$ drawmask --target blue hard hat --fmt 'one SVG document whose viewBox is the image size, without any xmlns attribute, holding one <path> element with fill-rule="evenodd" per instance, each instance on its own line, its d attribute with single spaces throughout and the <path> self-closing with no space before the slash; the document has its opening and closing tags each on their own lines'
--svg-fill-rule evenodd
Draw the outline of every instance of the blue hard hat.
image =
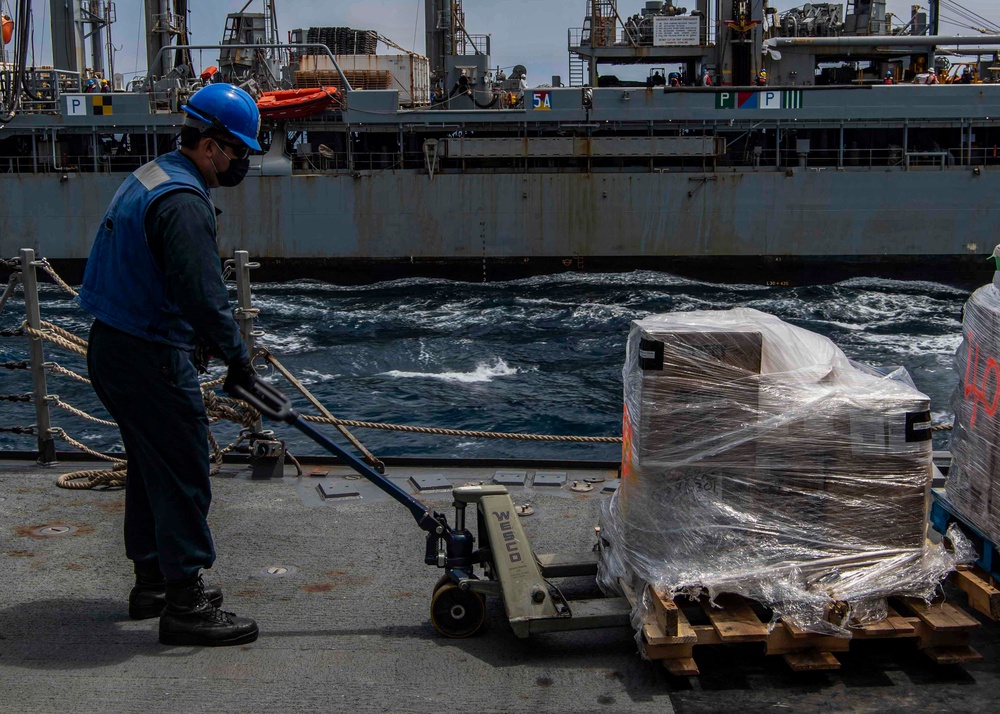
<svg viewBox="0 0 1000 714">
<path fill-rule="evenodd" d="M 91 78 L 92 79 L 88 79 L 86 83 L 88 87 L 89 86 L 93 86 L 96 84 L 95 80 Z"/>
<path fill-rule="evenodd" d="M 255 102 L 247 92 L 230 84 L 219 83 L 209 85 L 197 91 L 181 109 L 194 119 L 204 122 L 224 132 L 234 136 L 251 149 L 260 151 L 261 147 L 256 138 L 260 128 L 260 114 Z"/>
</svg>

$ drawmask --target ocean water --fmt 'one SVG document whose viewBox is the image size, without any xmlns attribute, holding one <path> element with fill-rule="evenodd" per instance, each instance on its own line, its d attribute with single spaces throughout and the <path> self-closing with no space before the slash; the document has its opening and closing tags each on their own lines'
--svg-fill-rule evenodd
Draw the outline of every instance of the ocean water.
<svg viewBox="0 0 1000 714">
<path fill-rule="evenodd" d="M 951 422 L 950 396 L 958 380 L 953 358 L 961 340 L 961 310 L 969 292 L 935 283 L 859 278 L 831 285 L 799 287 L 709 284 L 650 271 L 619 274 L 567 274 L 485 284 L 413 279 L 346 287 L 311 281 L 254 285 L 253 294 L 263 342 L 335 415 L 348 419 L 461 429 L 569 435 L 616 436 L 621 434 L 622 370 L 630 321 L 664 312 L 752 307 L 831 338 L 853 359 L 874 365 L 906 367 L 916 385 L 931 398 L 934 423 Z M 416 435 L 359 429 L 355 433 L 377 455 L 594 459 L 615 460 L 621 453 L 617 445 L 553 444 Z M 54 286 L 43 286 L 42 317 L 78 334 L 86 334 L 91 319 Z M 121 449 L 117 431 L 55 409 L 53 422 L 87 445 L 101 451 Z M 88 386 L 50 374 L 49 392 L 97 416 L 107 416 Z M 0 427 L 33 423 L 32 405 L 0 401 Z M 288 426 L 270 424 L 295 454 L 323 454 L 319 447 Z M 0 369 L 1 395 L 30 392 L 28 372 Z M 0 336 L 0 363 L 27 359 L 27 339 Z M 0 313 L 0 329 L 15 329 L 24 318 L 20 294 Z M 86 371 L 82 358 L 46 345 L 46 357 L 76 371 Z M 34 438 L 0 432 L 0 450 L 32 449 Z M 219 426 L 217 436 L 223 444 L 236 436 L 232 426 Z M 277 374 L 272 381 L 290 394 L 295 391 Z M 947 448 L 947 432 L 935 436 L 935 447 Z M 211 373 L 222 376 L 225 368 L 216 362 Z M 302 412 L 314 413 L 300 398 Z"/>
</svg>

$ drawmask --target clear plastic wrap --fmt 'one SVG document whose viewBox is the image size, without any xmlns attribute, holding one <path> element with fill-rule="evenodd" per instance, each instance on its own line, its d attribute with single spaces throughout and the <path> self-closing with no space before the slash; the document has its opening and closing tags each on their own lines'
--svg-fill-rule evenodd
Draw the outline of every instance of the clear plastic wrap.
<svg viewBox="0 0 1000 714">
<path fill-rule="evenodd" d="M 849 622 L 871 622 L 885 617 L 885 596 L 904 595 L 929 598 L 960 556 L 925 541 L 926 511 L 932 472 L 929 399 L 915 388 L 902 368 L 885 375 L 852 363 L 830 340 L 753 309 L 670 313 L 632 322 L 624 371 L 623 476 L 619 490 L 605 505 L 601 519 L 603 544 L 599 578 L 606 591 L 619 591 L 619 578 L 635 587 L 650 584 L 662 592 L 691 595 L 737 593 L 761 602 L 783 618 L 809 631 L 847 636 Z M 636 623 L 646 614 L 641 597 Z"/>
<path fill-rule="evenodd" d="M 958 512 L 995 542 L 1000 541 L 1000 414 L 997 407 L 1000 402 L 1000 290 L 992 283 L 977 290 L 966 303 L 963 314 L 963 340 L 955 357 L 960 380 L 952 399 L 955 420 L 950 445 L 953 458 L 946 486 L 948 499 Z"/>
</svg>

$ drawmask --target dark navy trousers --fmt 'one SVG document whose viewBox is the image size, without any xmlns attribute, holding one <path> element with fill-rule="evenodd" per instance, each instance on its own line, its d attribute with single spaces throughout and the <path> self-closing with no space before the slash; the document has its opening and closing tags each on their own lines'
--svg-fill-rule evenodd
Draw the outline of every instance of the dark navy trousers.
<svg viewBox="0 0 1000 714">
<path fill-rule="evenodd" d="M 215 551 L 207 520 L 211 499 L 209 468 L 208 421 L 190 352 L 141 339 L 96 321 L 91 329 L 87 361 L 89 374 L 96 393 L 118 425 L 128 458 L 124 534 L 126 556 L 143 569 L 157 564 L 166 580 L 186 580 L 214 563 Z"/>
</svg>

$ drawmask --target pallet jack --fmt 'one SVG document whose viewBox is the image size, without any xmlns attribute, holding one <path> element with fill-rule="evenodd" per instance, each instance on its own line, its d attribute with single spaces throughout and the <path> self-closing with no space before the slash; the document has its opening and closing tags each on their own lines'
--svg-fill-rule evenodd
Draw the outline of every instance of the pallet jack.
<svg viewBox="0 0 1000 714">
<path fill-rule="evenodd" d="M 501 485 L 480 485 L 455 487 L 452 492 L 455 515 L 454 526 L 449 525 L 446 515 L 436 512 L 321 433 L 293 409 L 290 400 L 272 386 L 259 380 L 252 391 L 237 386 L 238 396 L 272 420 L 289 423 L 408 509 L 421 529 L 427 533 L 424 562 L 445 570 L 433 589 L 430 612 L 432 625 L 441 635 L 460 639 L 480 632 L 486 618 L 486 596 L 500 596 L 513 631 L 520 639 L 541 632 L 628 626 L 630 622 L 630 606 L 625 598 L 567 599 L 546 578 L 597 575 L 597 559 L 577 560 L 533 553 L 507 488 Z M 466 508 L 471 505 L 476 509 L 479 548 L 475 548 L 476 538 L 466 527 Z"/>
</svg>

